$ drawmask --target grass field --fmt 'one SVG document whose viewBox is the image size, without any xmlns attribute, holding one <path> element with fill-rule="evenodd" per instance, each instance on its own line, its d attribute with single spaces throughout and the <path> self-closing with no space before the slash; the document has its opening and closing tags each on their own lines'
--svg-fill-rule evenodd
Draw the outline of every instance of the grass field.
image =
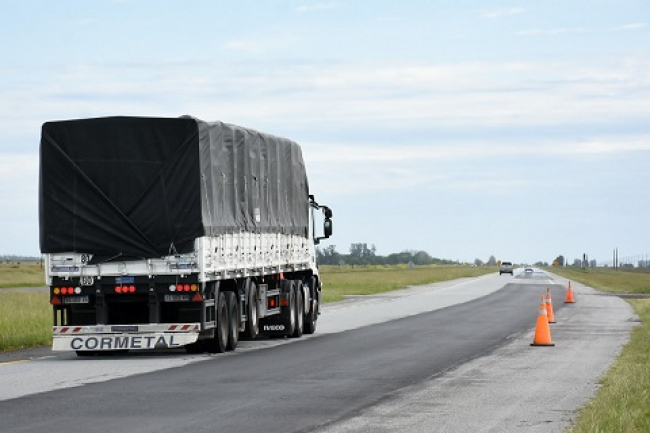
<svg viewBox="0 0 650 433">
<path fill-rule="evenodd" d="M 10 264 L 2 263 L 0 266 L 0 288 L 17 287 L 39 287 L 45 285 L 44 276 L 44 271 L 40 264 Z"/>
<path fill-rule="evenodd" d="M 604 433 L 612 432 L 623 433 L 650 432 L 650 299 L 629 300 L 643 323 L 633 330 L 630 341 L 625 347 L 613 366 L 601 380 L 602 386 L 588 405 L 581 411 L 571 432 L 576 433 Z M 643 273 L 623 271 L 616 271 L 612 269 L 589 269 L 585 270 L 561 268 L 552 268 L 552 272 L 603 291 L 621 293 L 650 293 L 650 273 Z"/>
<path fill-rule="evenodd" d="M 41 292 L 29 292 L 9 290 L 0 290 L 0 352 L 15 349 L 47 345 L 51 344 L 52 311 L 48 294 Z"/>
<path fill-rule="evenodd" d="M 551 268 L 550 271 L 564 277 L 604 291 L 618 293 L 650 293 L 650 273 L 644 272 L 625 271 L 615 270 L 611 268 L 588 268 L 584 270 L 576 268 Z"/>
<path fill-rule="evenodd" d="M 466 266 L 420 266 L 410 269 L 405 266 L 395 266 L 387 267 L 379 266 L 350 268 L 352 267 L 323 266 L 320 271 L 323 282 L 323 299 L 324 303 L 338 301 L 344 299 L 344 295 L 370 295 L 399 289 L 414 285 L 419 285 L 455 279 L 463 277 L 475 277 L 499 271 L 494 267 L 477 267 L 473 268 Z"/>
</svg>

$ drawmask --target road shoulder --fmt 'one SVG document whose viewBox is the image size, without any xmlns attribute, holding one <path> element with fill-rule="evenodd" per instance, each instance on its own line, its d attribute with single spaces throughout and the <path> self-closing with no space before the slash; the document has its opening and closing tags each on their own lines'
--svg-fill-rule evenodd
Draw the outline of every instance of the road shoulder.
<svg viewBox="0 0 650 433">
<path fill-rule="evenodd" d="M 556 313 L 557 323 L 550 326 L 554 347 L 530 347 L 534 333 L 533 329 L 487 355 L 470 361 L 428 381 L 402 390 L 387 397 L 381 404 L 373 406 L 347 419 L 329 426 L 322 430 L 329 432 L 388 432 L 392 431 L 431 432 L 479 431 L 484 432 L 561 432 L 570 426 L 577 413 L 598 389 L 598 382 L 620 353 L 638 319 L 630 305 L 620 298 L 574 283 L 572 287 L 577 299 L 576 304 L 569 304 Z M 536 309 L 532 307 L 531 324 L 534 328 Z M 558 283 L 567 283 L 561 277 L 555 277 Z"/>
</svg>

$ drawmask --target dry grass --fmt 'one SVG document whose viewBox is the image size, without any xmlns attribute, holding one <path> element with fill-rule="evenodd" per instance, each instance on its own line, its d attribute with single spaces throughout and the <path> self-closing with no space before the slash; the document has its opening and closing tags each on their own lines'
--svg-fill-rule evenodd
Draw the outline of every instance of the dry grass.
<svg viewBox="0 0 650 433">
<path fill-rule="evenodd" d="M 44 275 L 44 269 L 38 264 L 10 264 L 2 263 L 0 266 L 0 288 L 23 287 L 38 287 L 45 286 Z"/>
</svg>

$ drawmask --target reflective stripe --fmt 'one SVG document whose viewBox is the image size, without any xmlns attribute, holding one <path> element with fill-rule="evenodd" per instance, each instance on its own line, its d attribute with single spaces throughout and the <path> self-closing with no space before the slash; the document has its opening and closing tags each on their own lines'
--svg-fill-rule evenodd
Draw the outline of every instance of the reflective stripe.
<svg viewBox="0 0 650 433">
<path fill-rule="evenodd" d="M 53 327 L 53 328 L 54 333 L 65 334 L 78 333 L 84 328 L 80 327 L 73 327 L 75 328 L 67 327 Z"/>
</svg>

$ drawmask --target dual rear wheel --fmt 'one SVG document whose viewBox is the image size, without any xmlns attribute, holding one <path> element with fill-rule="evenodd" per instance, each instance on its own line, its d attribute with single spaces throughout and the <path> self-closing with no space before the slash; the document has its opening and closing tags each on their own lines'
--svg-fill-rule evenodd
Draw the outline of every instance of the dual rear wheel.
<svg viewBox="0 0 650 433">
<path fill-rule="evenodd" d="M 204 342 L 206 350 L 210 353 L 222 353 L 228 350 L 235 350 L 238 344 L 239 338 L 239 323 L 240 319 L 238 302 L 235 293 L 231 291 L 220 292 L 216 300 L 216 320 L 214 337 Z"/>
<path fill-rule="evenodd" d="M 239 340 L 239 327 L 241 319 L 236 293 L 230 291 L 220 292 L 215 300 L 216 318 L 214 337 L 208 340 L 202 340 L 186 347 L 187 353 L 198 353 L 205 351 L 212 353 L 222 353 L 236 348 Z M 303 334 L 311 334 L 315 332 L 319 306 L 318 297 L 314 296 L 312 303 L 305 314 L 305 300 L 302 280 L 282 280 L 288 293 L 287 320 L 288 325 L 284 334 L 291 338 L 300 338 Z M 246 304 L 246 310 L 247 320 L 244 329 L 243 337 L 248 340 L 253 340 L 258 336 L 260 324 L 260 308 L 256 283 L 251 281 L 248 291 L 248 298 Z M 315 289 L 316 280 L 312 279 L 309 283 Z"/>
<path fill-rule="evenodd" d="M 303 285 L 302 281 L 298 280 L 284 280 L 285 287 L 284 289 L 287 294 L 288 300 L 287 305 L 284 312 L 285 316 L 285 320 L 288 324 L 285 329 L 284 335 L 291 338 L 298 338 L 302 336 L 305 328 L 304 302 Z"/>
</svg>

